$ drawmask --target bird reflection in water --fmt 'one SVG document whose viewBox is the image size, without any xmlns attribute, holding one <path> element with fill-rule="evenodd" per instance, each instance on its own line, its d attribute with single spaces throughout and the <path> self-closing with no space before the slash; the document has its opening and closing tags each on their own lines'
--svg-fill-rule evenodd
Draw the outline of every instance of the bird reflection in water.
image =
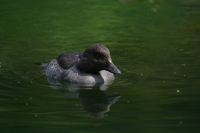
<svg viewBox="0 0 200 133">
<path fill-rule="evenodd" d="M 106 116 L 106 114 L 105 113 L 110 111 L 110 106 L 116 102 L 120 97 L 120 95 L 118 94 L 111 94 L 109 95 L 103 92 L 103 90 L 106 90 L 111 83 L 109 84 L 94 85 L 90 84 L 85 85 L 81 84 L 75 84 L 69 83 L 62 81 L 54 79 L 56 78 L 47 77 L 48 82 L 53 85 L 51 87 L 55 89 L 59 89 L 64 95 L 64 97 L 71 98 L 79 98 L 81 103 L 86 111 L 90 113 L 88 114 L 92 117 L 98 118 L 102 118 Z"/>
</svg>

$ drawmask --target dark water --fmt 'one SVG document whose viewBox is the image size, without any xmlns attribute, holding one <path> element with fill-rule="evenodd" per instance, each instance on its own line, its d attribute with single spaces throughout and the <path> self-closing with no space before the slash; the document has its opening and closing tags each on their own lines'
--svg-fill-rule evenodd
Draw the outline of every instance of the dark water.
<svg viewBox="0 0 200 133">
<path fill-rule="evenodd" d="M 123 132 L 140 133 L 189 133 L 199 132 L 200 128 L 200 34 L 200 2 L 196 0 L 95 0 L 36 0 L 32 1 L 22 0 L 0 0 L 0 133 L 25 133 L 30 132 L 61 133 L 82 132 L 80 133 L 97 132 L 114 132 L 119 133 Z M 106 86 L 90 86 L 67 84 L 60 86 L 50 84 L 42 73 L 43 68 L 36 63 L 56 58 L 59 54 L 72 51 L 84 50 L 89 46 L 98 43 L 104 44 L 110 49 L 112 58 L 117 67 L 122 71 L 122 75 L 116 75 L 116 79 L 113 84 Z"/>
</svg>

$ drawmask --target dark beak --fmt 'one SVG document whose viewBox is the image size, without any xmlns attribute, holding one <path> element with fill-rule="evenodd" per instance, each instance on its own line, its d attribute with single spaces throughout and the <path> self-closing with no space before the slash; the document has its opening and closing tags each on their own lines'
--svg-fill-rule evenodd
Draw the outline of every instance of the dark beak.
<svg viewBox="0 0 200 133">
<path fill-rule="evenodd" d="M 104 67 L 103 69 L 115 74 L 121 74 L 121 71 L 112 63 L 110 63 L 108 67 Z"/>
</svg>

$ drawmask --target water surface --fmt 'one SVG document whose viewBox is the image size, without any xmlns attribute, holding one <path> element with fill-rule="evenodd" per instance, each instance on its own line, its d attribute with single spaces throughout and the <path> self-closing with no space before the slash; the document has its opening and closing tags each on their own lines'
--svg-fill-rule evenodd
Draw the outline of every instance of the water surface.
<svg viewBox="0 0 200 133">
<path fill-rule="evenodd" d="M 200 30 L 200 2 L 197 0 L 178 0 L 175 2 L 172 0 L 112 0 L 108 1 L 104 0 L 78 0 L 74 1 L 70 0 L 66 1 L 45 0 L 41 1 L 37 0 L 32 1 L 20 0 L 16 1 L 12 0 L 0 0 L 0 78 L 0 132 L 4 133 L 43 132 L 64 132 L 68 133 L 73 132 L 106 132 L 167 133 L 171 132 L 177 133 L 198 132 L 200 129 L 200 103 L 200 82 L 200 44 L 199 32 Z M 37 64 L 39 63 L 53 59 L 62 53 L 74 51 L 83 51 L 91 45 L 100 43 L 106 45 L 110 50 L 113 61 L 118 68 L 122 71 L 122 75 L 117 75 L 113 84 L 106 86 L 99 85 L 95 86 L 90 86 L 67 84 L 61 86 L 53 85 L 47 81 L 46 76 L 42 74 L 42 67 Z"/>
</svg>

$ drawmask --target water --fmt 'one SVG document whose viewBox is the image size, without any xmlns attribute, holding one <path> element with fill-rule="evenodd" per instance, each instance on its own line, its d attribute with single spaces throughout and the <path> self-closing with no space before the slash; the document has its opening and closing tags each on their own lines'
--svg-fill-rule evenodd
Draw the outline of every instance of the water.
<svg viewBox="0 0 200 133">
<path fill-rule="evenodd" d="M 184 0 L 180 1 L 164 0 L 113 0 L 109 1 L 103 0 L 99 1 L 95 0 L 60 1 L 50 0 L 36 1 L 17 0 L 0 0 L 0 76 L 0 132 L 4 133 L 43 132 L 112 132 L 160 133 L 171 132 L 177 133 L 198 132 L 200 123 L 200 109 L 199 105 L 200 99 L 200 75 L 200 40 L 199 36 L 200 26 L 199 8 L 200 4 L 199 0 Z M 62 53 L 74 51 L 83 51 L 89 46 L 98 43 L 106 45 L 110 50 L 113 61 L 118 68 L 122 71 L 122 75 L 116 75 L 116 79 L 113 84 L 106 86 L 88 86 L 67 84 L 60 86 L 50 84 L 42 73 L 42 67 L 37 64 L 39 63 L 53 59 Z"/>
</svg>

